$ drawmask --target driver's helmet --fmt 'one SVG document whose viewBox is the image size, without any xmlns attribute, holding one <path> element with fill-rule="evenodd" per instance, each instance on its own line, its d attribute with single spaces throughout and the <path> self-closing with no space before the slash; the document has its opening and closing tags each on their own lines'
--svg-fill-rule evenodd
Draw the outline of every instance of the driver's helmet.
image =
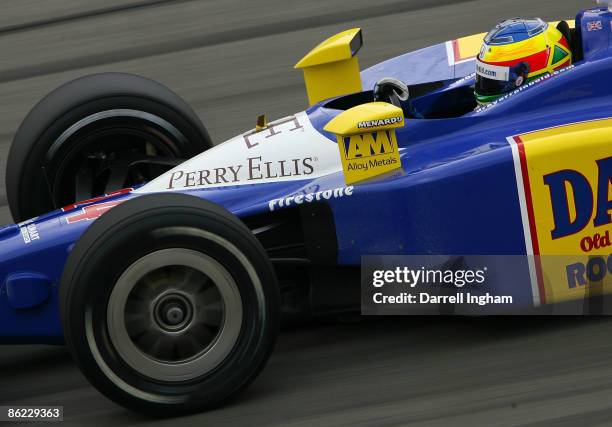
<svg viewBox="0 0 612 427">
<path fill-rule="evenodd" d="M 572 64 L 572 55 L 568 41 L 564 35 L 558 29 L 538 18 L 532 19 L 523 19 L 515 18 L 501 22 L 485 36 L 484 43 L 476 60 L 476 78 L 475 93 L 477 102 L 481 105 L 495 101 L 502 96 L 539 77 Z"/>
</svg>

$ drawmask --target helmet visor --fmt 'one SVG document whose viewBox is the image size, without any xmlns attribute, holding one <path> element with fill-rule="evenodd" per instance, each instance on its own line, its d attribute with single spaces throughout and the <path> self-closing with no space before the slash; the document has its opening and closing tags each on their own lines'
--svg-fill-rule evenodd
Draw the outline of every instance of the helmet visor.
<svg viewBox="0 0 612 427">
<path fill-rule="evenodd" d="M 521 86 L 526 80 L 528 73 L 528 64 L 522 62 L 512 67 L 497 66 L 481 62 L 477 60 L 476 69 L 476 93 L 482 96 L 493 96 L 502 95 L 511 91 Z"/>
<path fill-rule="evenodd" d="M 475 89 L 478 94 L 484 96 L 492 96 L 501 95 L 511 91 L 510 82 L 502 81 L 495 80 L 480 76 L 481 75 L 476 75 L 476 84 Z"/>
</svg>

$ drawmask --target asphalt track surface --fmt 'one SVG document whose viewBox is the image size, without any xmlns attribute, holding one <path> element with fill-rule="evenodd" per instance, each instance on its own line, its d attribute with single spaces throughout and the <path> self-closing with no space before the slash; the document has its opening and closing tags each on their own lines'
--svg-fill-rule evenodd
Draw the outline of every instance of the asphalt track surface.
<svg viewBox="0 0 612 427">
<path fill-rule="evenodd" d="M 358 425 L 479 426 L 612 425 L 612 320 L 605 318 L 464 318 L 408 317 L 320 323 L 285 331 L 266 370 L 248 390 L 220 410 L 179 419 L 155 421 L 127 412 L 104 398 L 86 382 L 63 347 L 15 346 L 0 348 L 0 405 L 65 405 L 65 425 L 263 426 L 278 425 Z M 307 51 L 326 36 L 357 25 L 364 29 L 365 47 L 360 54 L 363 67 L 404 52 L 458 36 L 487 30 L 501 18 L 532 14 L 547 19 L 567 18 L 595 3 L 589 0 L 474 0 L 376 0 L 243 1 L 233 0 L 139 0 L 98 2 L 77 0 L 23 0 L 3 3 L 0 18 L 0 167 L 2 175 L 11 138 L 25 114 L 43 95 L 61 83 L 85 74 L 102 71 L 124 71 L 142 74 L 161 81 L 183 96 L 196 109 L 217 143 L 252 126 L 258 113 L 266 112 L 271 119 L 305 108 L 306 98 L 300 74 L 291 67 Z M 0 182 L 0 223 L 11 223 L 4 187 Z"/>
</svg>

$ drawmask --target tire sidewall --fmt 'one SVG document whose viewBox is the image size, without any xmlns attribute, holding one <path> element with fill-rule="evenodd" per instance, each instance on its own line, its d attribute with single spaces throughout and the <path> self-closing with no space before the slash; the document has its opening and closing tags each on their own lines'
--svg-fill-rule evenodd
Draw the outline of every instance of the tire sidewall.
<svg viewBox="0 0 612 427">
<path fill-rule="evenodd" d="M 183 413 L 217 406 L 253 379 L 267 359 L 276 337 L 278 325 L 278 297 L 274 274 L 257 241 L 223 217 L 214 215 L 202 216 L 201 210 L 182 208 L 167 208 L 134 216 L 111 227 L 88 248 L 76 247 L 72 256 L 80 259 L 71 278 L 70 295 L 63 294 L 64 306 L 62 310 L 68 323 L 64 327 L 71 350 L 88 379 L 108 397 L 125 406 L 145 412 L 166 415 L 177 412 Z M 230 355 L 212 371 L 196 379 L 179 383 L 169 384 L 143 378 L 118 357 L 109 339 L 106 318 L 108 300 L 119 275 L 133 262 L 145 254 L 170 247 L 179 247 L 203 252 L 217 260 L 230 272 L 238 287 L 243 307 L 243 320 L 240 336 Z M 204 237 L 201 230 L 226 240 L 232 248 Z M 130 387 L 146 393 L 154 400 L 138 398 L 125 390 Z M 125 244 L 137 241 L 137 245 Z"/>
</svg>

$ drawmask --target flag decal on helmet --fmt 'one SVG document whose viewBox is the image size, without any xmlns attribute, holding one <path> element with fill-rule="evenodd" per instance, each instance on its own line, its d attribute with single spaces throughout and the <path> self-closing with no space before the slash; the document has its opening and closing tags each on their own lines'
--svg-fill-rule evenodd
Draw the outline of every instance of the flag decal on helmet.
<svg viewBox="0 0 612 427">
<path fill-rule="evenodd" d="M 569 53 L 564 50 L 558 46 L 555 46 L 554 51 L 554 53 L 552 63 L 556 64 L 562 61 L 569 56 Z"/>
</svg>

